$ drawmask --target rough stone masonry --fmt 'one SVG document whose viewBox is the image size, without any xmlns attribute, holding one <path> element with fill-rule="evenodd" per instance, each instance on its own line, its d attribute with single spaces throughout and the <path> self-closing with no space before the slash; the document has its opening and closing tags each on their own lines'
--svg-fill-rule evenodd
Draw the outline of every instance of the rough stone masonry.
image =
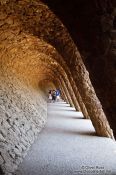
<svg viewBox="0 0 116 175">
<path fill-rule="evenodd" d="M 13 174 L 17 167 L 24 157 L 37 136 L 46 123 L 47 115 L 47 104 L 45 95 L 38 85 L 38 84 L 49 75 L 51 79 L 56 75 L 52 69 L 52 64 L 48 60 L 45 65 L 43 57 L 47 59 L 53 54 L 56 60 L 56 50 L 59 52 L 72 74 L 73 81 L 70 80 L 71 86 L 75 81 L 75 86 L 77 85 L 84 104 L 98 134 L 104 136 L 113 137 L 112 131 L 109 126 L 101 105 L 96 95 L 93 87 L 89 78 L 89 74 L 86 69 L 80 55 L 78 50 L 63 24 L 49 9 L 46 5 L 39 0 L 0 0 L 0 165 L 4 173 L 7 175 Z M 43 46 L 41 40 L 46 42 L 47 47 Z M 52 48 L 52 54 L 48 51 Z M 39 51 L 40 47 L 44 50 Z M 67 96 L 72 97 L 71 93 Z"/>
</svg>

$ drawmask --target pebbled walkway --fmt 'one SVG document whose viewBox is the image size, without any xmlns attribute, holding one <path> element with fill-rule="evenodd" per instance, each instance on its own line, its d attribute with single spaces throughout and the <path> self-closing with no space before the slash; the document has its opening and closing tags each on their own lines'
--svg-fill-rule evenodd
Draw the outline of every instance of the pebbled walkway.
<svg viewBox="0 0 116 175">
<path fill-rule="evenodd" d="M 30 150 L 24 160 L 22 164 L 20 165 L 16 175 L 116 175 L 116 142 L 108 138 L 99 137 L 95 135 L 95 131 L 90 120 L 84 119 L 81 112 L 76 112 L 74 108 L 69 107 L 69 105 L 64 102 L 59 102 L 48 104 L 48 121 L 44 130 L 39 134 L 38 138 L 32 146 Z"/>
</svg>

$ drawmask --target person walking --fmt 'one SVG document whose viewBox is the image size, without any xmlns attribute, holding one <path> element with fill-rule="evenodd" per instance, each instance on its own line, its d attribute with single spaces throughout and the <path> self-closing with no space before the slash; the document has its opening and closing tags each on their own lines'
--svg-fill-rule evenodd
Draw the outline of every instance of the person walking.
<svg viewBox="0 0 116 175">
<path fill-rule="evenodd" d="M 49 92 L 48 99 L 51 104 L 52 101 L 52 91 L 50 89 Z"/>
<path fill-rule="evenodd" d="M 52 101 L 55 102 L 56 100 L 56 91 L 54 89 L 52 92 Z"/>
<path fill-rule="evenodd" d="M 58 88 L 56 91 L 56 101 L 59 101 L 60 99 L 60 90 Z"/>
</svg>

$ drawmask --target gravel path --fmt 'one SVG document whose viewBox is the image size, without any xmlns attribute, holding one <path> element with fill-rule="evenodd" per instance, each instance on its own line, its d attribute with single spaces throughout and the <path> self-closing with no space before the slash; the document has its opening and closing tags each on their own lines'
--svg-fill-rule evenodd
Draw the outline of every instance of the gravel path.
<svg viewBox="0 0 116 175">
<path fill-rule="evenodd" d="M 28 154 L 25 158 L 22 164 L 20 165 L 16 175 L 116 175 L 116 143 L 108 138 L 99 137 L 95 135 L 95 131 L 90 120 L 84 119 L 81 112 L 76 112 L 74 108 L 69 107 L 69 105 L 64 102 L 60 102 L 58 103 L 54 103 L 48 104 L 48 121 L 46 126 L 40 134 L 35 142 L 32 146 Z"/>
</svg>

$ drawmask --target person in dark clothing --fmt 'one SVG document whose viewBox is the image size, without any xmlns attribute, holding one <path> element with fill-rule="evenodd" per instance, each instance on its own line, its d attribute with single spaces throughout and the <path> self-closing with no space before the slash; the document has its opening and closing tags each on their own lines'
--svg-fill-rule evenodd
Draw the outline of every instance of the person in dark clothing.
<svg viewBox="0 0 116 175">
<path fill-rule="evenodd" d="M 56 91 L 54 89 L 52 92 L 52 101 L 55 102 L 56 100 Z"/>
</svg>

